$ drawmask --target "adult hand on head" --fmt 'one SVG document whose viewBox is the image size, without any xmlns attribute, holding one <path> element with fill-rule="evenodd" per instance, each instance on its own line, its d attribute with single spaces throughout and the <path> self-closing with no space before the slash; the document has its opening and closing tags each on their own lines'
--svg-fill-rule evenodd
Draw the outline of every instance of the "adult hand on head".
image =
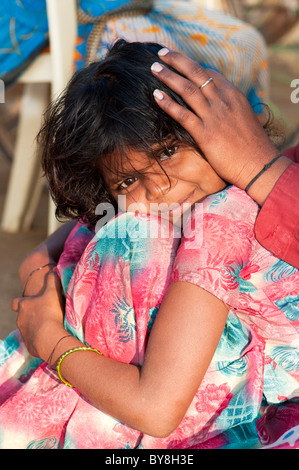
<svg viewBox="0 0 299 470">
<path fill-rule="evenodd" d="M 18 313 L 17 324 L 29 353 L 34 356 L 39 357 L 46 360 L 54 344 L 65 332 L 63 327 L 64 305 L 60 280 L 55 272 L 49 271 L 43 280 L 44 286 L 37 295 L 22 297 L 13 299 L 11 306 L 12 310 Z"/>
<path fill-rule="evenodd" d="M 243 93 L 239 90 L 222 75 L 211 69 L 205 69 L 195 62 L 179 53 L 163 48 L 159 53 L 160 59 L 179 73 L 176 73 L 160 62 L 153 64 L 152 71 L 160 80 L 179 95 L 191 109 L 191 111 L 175 102 L 167 95 L 159 90 L 155 90 L 154 94 L 157 104 L 167 113 L 185 128 L 200 147 L 208 161 L 222 179 L 243 189 L 279 152 L 267 135 Z M 284 157 L 275 162 L 275 172 L 268 170 L 266 179 L 263 175 L 263 189 L 256 184 L 252 188 L 249 193 L 261 206 L 281 174 L 292 162 Z"/>
</svg>

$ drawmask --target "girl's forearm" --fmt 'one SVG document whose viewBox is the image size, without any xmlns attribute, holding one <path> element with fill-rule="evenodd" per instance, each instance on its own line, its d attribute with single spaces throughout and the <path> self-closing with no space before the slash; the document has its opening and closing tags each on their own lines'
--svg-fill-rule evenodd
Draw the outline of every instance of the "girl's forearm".
<svg viewBox="0 0 299 470">
<path fill-rule="evenodd" d="M 208 292 L 191 283 L 177 282 L 170 285 L 163 300 L 151 331 L 142 368 L 105 357 L 91 351 L 79 351 L 71 353 L 63 359 L 60 370 L 62 377 L 73 386 L 98 409 L 142 432 L 157 437 L 164 437 L 170 434 L 181 422 L 209 366 L 218 344 L 227 319 L 228 309 L 225 304 Z M 72 337 L 67 337 L 57 345 L 52 364 L 63 354 L 70 349 L 83 346 L 78 340 Z M 55 330 L 44 332 L 43 341 L 39 341 L 40 348 L 44 348 L 45 342 L 54 337 L 59 340 L 58 330 L 55 326 Z M 52 352 L 48 349 L 42 353 L 43 360 Z M 66 330 L 62 331 L 60 325 L 60 338 L 67 334 Z"/>
<path fill-rule="evenodd" d="M 165 400 L 159 384 L 153 387 L 149 385 L 147 379 L 143 377 L 141 368 L 105 357 L 91 351 L 77 351 L 64 358 L 61 369 L 61 373 L 64 379 L 72 384 L 87 399 L 97 408 L 143 433 L 158 437 L 164 437 L 170 434 L 180 423 L 183 414 L 178 403 L 178 417 L 174 414 L 171 405 L 168 407 L 169 400 Z M 73 337 L 67 337 L 58 345 L 52 360 L 56 362 L 60 354 L 67 350 L 85 345 Z M 68 334 L 66 330 L 60 331 L 61 337 Z"/>
</svg>

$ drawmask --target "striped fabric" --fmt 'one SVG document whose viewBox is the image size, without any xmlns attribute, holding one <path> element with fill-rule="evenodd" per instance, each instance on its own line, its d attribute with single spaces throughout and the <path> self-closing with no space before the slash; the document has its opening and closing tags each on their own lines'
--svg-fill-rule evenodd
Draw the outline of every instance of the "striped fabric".
<svg viewBox="0 0 299 470">
<path fill-rule="evenodd" d="M 108 14 L 105 20 L 104 27 L 99 27 L 99 20 L 96 16 L 90 17 L 90 22 L 79 23 L 77 43 L 75 51 L 75 65 L 78 70 L 88 62 L 103 58 L 109 46 L 118 38 L 122 38 L 128 41 L 157 42 L 172 49 L 180 51 L 198 62 L 205 67 L 214 69 L 220 72 L 236 85 L 247 97 L 252 106 L 268 100 L 268 72 L 267 53 L 265 43 L 261 35 L 251 26 L 223 12 L 200 7 L 199 4 L 182 0 L 155 0 L 150 12 L 142 14 L 138 13 L 137 6 L 135 16 L 131 10 L 127 15 L 120 10 L 118 14 Z M 80 5 L 83 11 L 87 3 L 91 14 L 90 6 L 93 2 L 83 0 Z M 261 107 L 255 105 L 255 112 L 260 113 Z"/>
</svg>

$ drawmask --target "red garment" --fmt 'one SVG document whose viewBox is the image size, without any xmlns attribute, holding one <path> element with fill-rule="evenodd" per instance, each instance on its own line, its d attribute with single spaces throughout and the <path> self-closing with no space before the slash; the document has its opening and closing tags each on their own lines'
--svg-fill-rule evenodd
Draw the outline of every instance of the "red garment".
<svg viewBox="0 0 299 470">
<path fill-rule="evenodd" d="M 283 152 L 284 155 L 296 162 L 288 167 L 278 180 L 273 189 L 267 198 L 257 218 L 255 226 L 255 234 L 257 239 L 261 245 L 276 256 L 299 269 L 299 142 L 296 146 Z"/>
</svg>

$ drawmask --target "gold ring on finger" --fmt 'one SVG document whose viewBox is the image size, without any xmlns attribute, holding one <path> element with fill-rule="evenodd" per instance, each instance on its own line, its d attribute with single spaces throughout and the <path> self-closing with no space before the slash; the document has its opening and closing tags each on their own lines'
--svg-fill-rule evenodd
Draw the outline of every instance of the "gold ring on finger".
<svg viewBox="0 0 299 470">
<path fill-rule="evenodd" d="M 212 81 L 213 81 L 213 79 L 211 76 L 207 81 L 200 86 L 199 89 L 201 89 L 207 85 Z"/>
</svg>

